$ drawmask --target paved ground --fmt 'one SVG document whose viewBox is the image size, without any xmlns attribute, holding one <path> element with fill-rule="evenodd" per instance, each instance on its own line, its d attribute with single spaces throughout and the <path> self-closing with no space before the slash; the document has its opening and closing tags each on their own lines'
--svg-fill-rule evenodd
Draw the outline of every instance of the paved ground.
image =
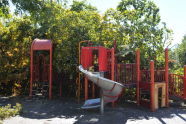
<svg viewBox="0 0 186 124">
<path fill-rule="evenodd" d="M 185 108 L 177 105 L 173 105 L 172 107 L 168 108 L 163 108 L 155 112 L 150 112 L 149 110 L 142 107 L 138 107 L 134 104 L 125 103 L 125 104 L 112 108 L 108 106 L 105 108 L 105 112 L 104 115 L 100 115 L 99 110 L 100 109 L 88 110 L 81 110 L 80 107 L 83 103 L 79 104 L 76 101 L 72 100 L 59 99 L 57 100 L 32 100 L 25 98 L 10 98 L 0 97 L 0 106 L 9 103 L 14 104 L 17 102 L 23 104 L 23 112 L 20 116 L 12 117 L 3 121 L 4 124 L 70 124 L 74 123 L 81 124 L 88 124 L 86 123 L 95 124 L 125 124 L 123 123 L 132 124 L 186 124 L 186 106 Z"/>
</svg>

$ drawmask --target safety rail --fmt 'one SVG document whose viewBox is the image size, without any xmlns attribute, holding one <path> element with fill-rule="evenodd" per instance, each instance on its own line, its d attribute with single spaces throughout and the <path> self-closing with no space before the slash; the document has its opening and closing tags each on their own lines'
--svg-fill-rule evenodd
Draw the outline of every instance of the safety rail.
<svg viewBox="0 0 186 124">
<path fill-rule="evenodd" d="M 116 76 L 116 81 L 127 85 L 134 84 L 136 84 L 136 64 L 134 63 L 128 64 L 122 63 L 120 63 L 116 65 L 116 70 L 117 68 L 116 73 L 117 73 Z"/>
<path fill-rule="evenodd" d="M 186 90 L 185 88 L 184 90 L 184 77 L 183 75 L 173 74 L 169 74 L 169 93 L 171 96 L 175 96 L 180 98 L 184 98 L 184 91 L 185 89 Z"/>
<path fill-rule="evenodd" d="M 165 80 L 165 70 L 155 70 L 154 73 L 154 81 L 157 82 L 164 82 Z M 143 83 L 150 83 L 150 70 L 141 70 L 140 73 L 141 77 L 140 75 L 141 81 Z"/>
</svg>

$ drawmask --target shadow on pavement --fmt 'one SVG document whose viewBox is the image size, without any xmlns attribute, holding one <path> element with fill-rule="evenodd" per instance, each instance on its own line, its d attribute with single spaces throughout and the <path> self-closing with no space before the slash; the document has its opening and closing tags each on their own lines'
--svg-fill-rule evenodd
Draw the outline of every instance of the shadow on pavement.
<svg viewBox="0 0 186 124">
<path fill-rule="evenodd" d="M 175 106 L 168 108 L 162 108 L 158 110 L 155 112 L 150 112 L 149 110 L 142 107 L 139 107 L 134 104 L 128 103 L 126 103 L 122 105 L 118 105 L 117 107 L 113 108 L 108 106 L 105 108 L 105 112 L 104 115 L 100 115 L 99 109 L 88 110 L 84 110 L 80 109 L 80 108 L 83 103 L 78 104 L 75 100 L 69 99 L 60 99 L 46 100 L 42 99 L 38 100 L 25 98 L 13 97 L 8 98 L 6 97 L 0 97 L 0 106 L 7 105 L 5 104 L 10 104 L 15 105 L 15 103 L 21 103 L 23 106 L 23 111 L 21 115 L 20 116 L 25 118 L 36 119 L 48 119 L 49 122 L 51 118 L 75 118 L 77 124 L 78 123 L 85 124 L 90 123 L 109 124 L 111 123 L 118 124 L 122 123 L 123 124 L 127 122 L 128 120 L 132 121 L 145 119 L 148 120 L 152 118 L 156 118 L 157 119 L 163 124 L 167 123 L 165 122 L 164 122 L 163 118 L 171 118 L 175 115 L 181 119 L 186 123 L 186 118 L 181 115 L 182 114 L 186 114 L 186 108 L 181 107 L 179 106 Z"/>
</svg>

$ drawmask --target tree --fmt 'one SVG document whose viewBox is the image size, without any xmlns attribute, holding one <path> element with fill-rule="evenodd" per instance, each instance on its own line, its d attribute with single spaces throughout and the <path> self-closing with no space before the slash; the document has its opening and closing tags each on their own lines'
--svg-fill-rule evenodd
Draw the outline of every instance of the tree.
<svg viewBox="0 0 186 124">
<path fill-rule="evenodd" d="M 186 35 L 185 35 L 182 40 L 182 42 L 177 46 L 178 47 L 174 49 L 173 52 L 175 56 L 174 55 L 174 59 L 178 61 L 181 68 L 183 68 L 184 65 L 186 65 L 186 57 L 185 59 L 186 55 Z"/>
<path fill-rule="evenodd" d="M 87 10 L 88 11 L 96 11 L 97 10 L 96 7 L 94 7 L 89 4 L 89 5 L 85 3 L 87 2 L 83 1 L 78 1 L 74 0 L 72 4 L 70 9 L 71 11 L 75 11 L 78 12 Z"/>
<path fill-rule="evenodd" d="M 1 1 L 0 2 L 0 20 L 2 17 L 6 17 L 6 18 L 10 17 L 9 10 L 8 6 L 9 4 L 8 0 L 3 0 Z"/>
<path fill-rule="evenodd" d="M 156 60 L 158 55 L 159 57 L 163 52 L 164 47 L 165 43 L 163 41 L 163 37 L 165 30 L 166 32 L 165 27 L 160 28 L 160 20 L 159 9 L 152 1 L 142 0 L 122 0 L 119 4 L 117 8 L 118 11 L 112 10 L 114 9 L 108 10 L 105 14 L 105 22 L 104 22 L 109 28 L 106 30 L 112 30 L 113 34 L 112 39 L 114 39 L 118 40 L 118 45 L 119 43 L 120 50 L 124 48 L 122 46 L 128 45 L 131 50 L 133 51 L 137 48 L 141 48 L 142 58 L 143 58 L 149 59 L 148 60 L 152 59 Z M 146 59 L 142 59 L 142 64 L 147 64 L 145 63 L 149 61 L 143 61 Z"/>
</svg>

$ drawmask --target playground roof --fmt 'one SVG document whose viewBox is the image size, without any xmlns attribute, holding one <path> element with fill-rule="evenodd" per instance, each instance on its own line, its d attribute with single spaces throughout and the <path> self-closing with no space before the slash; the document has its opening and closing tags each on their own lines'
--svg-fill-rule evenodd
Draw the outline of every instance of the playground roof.
<svg viewBox="0 0 186 124">
<path fill-rule="evenodd" d="M 31 46 L 32 50 L 50 50 L 52 48 L 52 44 L 51 40 L 44 39 L 40 40 L 41 39 L 35 39 L 32 43 L 32 48 Z"/>
</svg>

